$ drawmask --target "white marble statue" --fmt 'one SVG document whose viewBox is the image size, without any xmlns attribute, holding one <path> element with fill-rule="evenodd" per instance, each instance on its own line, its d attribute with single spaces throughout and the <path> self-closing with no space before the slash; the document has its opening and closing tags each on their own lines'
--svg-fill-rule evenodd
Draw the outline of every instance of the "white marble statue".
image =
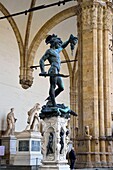
<svg viewBox="0 0 113 170">
<path fill-rule="evenodd" d="M 7 129 L 5 131 L 4 136 L 7 136 L 14 135 L 15 129 L 15 123 L 17 119 L 14 117 L 14 108 L 11 108 L 11 110 L 7 115 Z"/>
<path fill-rule="evenodd" d="M 38 131 L 40 130 L 40 120 L 39 116 L 40 104 L 38 103 L 36 103 L 35 106 L 28 111 L 28 117 L 27 122 L 28 124 L 25 130 L 29 130 Z"/>
</svg>

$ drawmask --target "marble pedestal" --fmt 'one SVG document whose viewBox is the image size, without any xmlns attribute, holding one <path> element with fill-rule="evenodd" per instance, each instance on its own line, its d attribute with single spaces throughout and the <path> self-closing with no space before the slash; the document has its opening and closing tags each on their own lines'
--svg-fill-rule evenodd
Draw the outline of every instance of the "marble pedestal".
<svg viewBox="0 0 113 170">
<path fill-rule="evenodd" d="M 69 118 L 66 118 L 58 116 L 54 116 L 49 118 L 44 118 L 43 136 L 42 141 L 43 157 L 42 164 L 43 165 L 39 166 L 39 170 L 70 170 L 68 163 L 68 161 L 66 159 L 66 155 L 68 147 L 69 137 L 67 131 L 67 126 Z M 51 148 L 48 152 L 48 147 L 50 136 L 50 134 L 53 134 L 53 138 L 52 151 Z"/>
<path fill-rule="evenodd" d="M 40 132 L 31 131 L 31 130 L 29 131 L 24 131 L 18 134 L 20 135 L 17 135 L 17 153 L 15 157 L 14 164 L 15 165 L 40 165 L 41 163 L 42 158 L 41 149 L 41 139 L 42 137 Z"/>
<path fill-rule="evenodd" d="M 13 165 L 14 163 L 14 158 L 16 154 L 16 144 L 17 140 L 15 136 L 3 136 L 1 139 L 1 143 L 4 147 L 5 145 L 5 154 L 1 159 L 1 164 L 6 164 Z"/>
</svg>

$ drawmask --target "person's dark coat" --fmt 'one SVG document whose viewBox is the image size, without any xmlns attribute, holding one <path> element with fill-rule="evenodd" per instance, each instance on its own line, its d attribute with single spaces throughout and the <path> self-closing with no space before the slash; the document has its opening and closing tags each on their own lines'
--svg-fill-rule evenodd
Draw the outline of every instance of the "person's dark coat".
<svg viewBox="0 0 113 170">
<path fill-rule="evenodd" d="M 73 169 L 74 168 L 74 164 L 76 159 L 76 155 L 74 150 L 72 148 L 71 151 L 69 153 L 70 164 L 70 168 Z"/>
</svg>

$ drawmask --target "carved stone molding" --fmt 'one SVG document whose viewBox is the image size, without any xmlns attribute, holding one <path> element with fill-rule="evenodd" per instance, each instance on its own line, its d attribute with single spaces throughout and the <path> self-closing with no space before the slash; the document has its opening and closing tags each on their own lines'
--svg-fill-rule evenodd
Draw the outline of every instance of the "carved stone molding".
<svg viewBox="0 0 113 170">
<path fill-rule="evenodd" d="M 92 29 L 96 29 L 97 27 L 97 22 L 98 24 L 98 25 L 102 25 L 102 21 L 101 23 L 102 17 L 101 19 L 102 15 L 102 6 L 100 6 L 100 5 L 96 3 L 96 5 L 94 2 L 94 4 L 87 6 L 89 5 L 82 7 L 82 18 L 83 30 Z"/>
<path fill-rule="evenodd" d="M 102 29 L 103 27 L 103 8 L 104 7 L 100 6 L 99 5 L 98 12 L 97 18 L 98 16 L 97 20 L 98 18 L 98 24 L 97 22 L 98 26 L 98 29 Z"/>
<path fill-rule="evenodd" d="M 33 69 L 24 67 L 20 67 L 20 74 L 19 79 L 20 77 L 20 82 L 19 83 L 21 84 L 22 88 L 27 89 L 32 86 L 33 82 L 33 78 L 34 79 L 32 75 L 33 71 Z"/>
<path fill-rule="evenodd" d="M 108 30 L 112 31 L 112 6 L 110 2 L 106 2 L 105 4 L 105 2 L 101 3 L 96 1 L 84 1 L 83 3 L 79 3 L 79 10 L 80 12 L 78 13 L 78 17 L 82 18 L 78 21 L 78 28 L 80 24 L 81 26 L 81 21 L 82 23 L 82 30 L 96 29 L 98 25 L 99 30 L 100 29 L 102 29 L 103 24 L 101 23 L 104 23 L 104 29 L 110 29 Z"/>
<path fill-rule="evenodd" d="M 33 80 L 28 80 L 30 79 L 27 80 L 23 78 L 24 79 L 20 79 L 20 83 L 24 89 L 27 89 L 32 86 L 33 82 Z M 32 77 L 32 79 L 33 79 L 33 78 Z"/>
<path fill-rule="evenodd" d="M 86 9 L 82 9 L 82 22 L 83 30 L 90 29 L 91 23 L 91 16 L 90 9 L 88 8 L 84 8 Z"/>
<path fill-rule="evenodd" d="M 105 8 L 104 11 L 103 22 L 104 20 L 104 29 L 106 30 L 110 30 L 108 31 L 112 32 L 112 13 L 110 8 Z"/>
</svg>

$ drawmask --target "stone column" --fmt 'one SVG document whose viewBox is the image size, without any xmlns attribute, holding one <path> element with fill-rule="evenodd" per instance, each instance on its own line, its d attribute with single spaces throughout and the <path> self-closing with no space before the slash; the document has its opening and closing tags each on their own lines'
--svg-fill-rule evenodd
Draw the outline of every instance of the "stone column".
<svg viewBox="0 0 113 170">
<path fill-rule="evenodd" d="M 112 61 L 112 53 L 109 47 L 110 44 L 111 46 L 112 32 L 112 14 L 111 7 L 109 6 L 110 4 L 108 3 L 104 10 L 104 34 L 103 32 L 104 36 L 104 51 L 103 55 L 104 54 L 103 58 L 104 64 L 104 102 L 105 118 L 106 122 L 105 120 L 105 132 L 106 136 L 111 136 L 111 103 L 109 102 L 111 102 L 110 98 L 111 100 L 111 78 L 110 80 L 111 76 L 111 69 L 110 69 Z"/>
<path fill-rule="evenodd" d="M 104 94 L 103 83 L 104 85 L 103 80 L 103 7 L 101 6 L 99 6 L 98 11 L 98 75 L 99 73 L 98 78 L 99 85 L 98 83 L 99 102 L 98 100 L 99 104 L 99 127 L 100 135 L 99 133 L 100 139 L 100 152 L 102 152 L 102 155 L 101 153 L 100 158 L 102 166 L 105 166 L 106 159 L 105 152 L 105 133 L 104 116 Z"/>
<path fill-rule="evenodd" d="M 78 83 L 79 89 L 79 101 L 80 105 L 79 114 L 79 127 L 78 132 L 79 130 L 79 134 L 83 139 L 84 133 L 84 128 L 85 126 L 89 126 L 89 131 L 95 142 L 95 139 L 98 139 L 99 135 L 99 129 L 98 108 L 98 70 L 97 41 L 97 23 L 98 5 L 90 1 L 91 2 L 83 2 L 81 6 L 81 16 L 77 16 L 80 18 L 78 18 L 79 24 L 81 31 L 79 34 L 79 48 L 80 48 L 79 52 L 80 52 L 78 60 L 79 65 L 78 68 L 79 75 L 78 79 L 79 85 Z M 93 143 L 93 152 L 98 152 L 99 150 L 99 146 L 97 143 L 96 146 L 94 141 Z M 95 153 L 94 157 L 94 161 L 98 160 L 99 162 L 99 155 Z M 83 151 L 87 149 L 82 147 Z M 79 151 L 79 146 L 78 149 Z"/>
<path fill-rule="evenodd" d="M 95 0 L 78 0 L 79 11 L 78 14 L 78 30 L 79 44 L 78 46 L 79 50 L 78 65 L 78 90 L 79 94 L 78 95 L 79 99 L 78 104 L 79 102 L 78 125 L 79 123 L 78 132 L 78 148 L 77 152 L 78 152 L 79 161 L 84 168 L 86 165 L 84 162 L 85 159 L 87 161 L 85 154 L 87 155 L 87 149 L 83 141 L 85 141 L 84 131 L 84 127 L 89 126 L 89 133 L 92 137 L 91 142 L 91 153 L 90 157 L 94 167 L 100 167 L 105 165 L 110 166 L 111 156 L 110 158 L 111 153 L 111 149 L 112 145 L 108 144 L 105 137 L 111 136 L 111 86 L 112 60 L 111 62 L 112 57 L 112 53 L 109 47 L 111 47 L 111 43 L 110 39 L 112 39 L 112 18 L 111 3 L 103 1 L 100 2 Z M 106 151 L 107 153 L 107 164 L 106 161 Z M 109 141 L 110 144 L 110 138 Z"/>
<path fill-rule="evenodd" d="M 71 76 L 70 77 L 70 106 L 72 110 L 78 114 L 78 97 L 77 92 L 78 94 L 77 88 L 77 84 L 76 75 L 71 74 L 73 75 Z M 72 115 L 71 116 L 70 121 L 71 135 L 70 139 L 72 140 L 74 148 L 76 148 L 76 129 L 78 126 L 78 121 L 77 119 L 79 118 Z"/>
<path fill-rule="evenodd" d="M 84 124 L 80 126 L 82 127 L 79 127 L 81 132 L 83 132 L 83 127 L 87 125 L 89 125 L 89 121 L 91 123 L 90 128 L 90 130 L 92 134 L 94 137 L 98 136 L 99 132 L 97 127 L 99 127 L 98 122 L 98 74 L 97 67 L 98 69 L 97 54 L 97 7 L 94 3 L 92 8 L 89 4 L 84 2 L 81 7 L 81 20 L 79 17 L 79 25 L 82 24 L 81 29 L 81 34 L 79 38 L 80 51 L 82 51 L 82 53 L 78 56 L 80 56 L 78 60 L 79 64 L 79 68 L 78 69 L 79 73 L 78 78 L 79 76 L 79 92 L 80 114 L 80 122 L 82 118 L 82 122 Z"/>
<path fill-rule="evenodd" d="M 111 101 L 111 89 L 112 81 L 111 83 L 112 77 L 111 78 L 112 72 L 112 53 L 111 48 L 112 44 L 111 39 L 112 41 L 112 4 L 109 2 L 108 2 L 104 9 L 104 27 L 104 33 L 103 31 L 104 37 L 104 54 L 103 58 L 104 64 L 104 103 L 105 121 L 105 135 L 107 140 L 106 143 L 106 152 L 108 152 L 107 156 L 107 165 L 110 166 L 112 165 L 112 158 L 113 156 L 111 155 L 112 151 L 112 140 L 113 139 L 109 138 L 112 134 L 111 123 L 111 106 L 112 108 Z"/>
<path fill-rule="evenodd" d="M 74 83 L 73 82 L 74 78 L 72 74 L 71 73 L 70 80 L 70 105 L 71 109 L 75 111 L 75 88 L 73 87 L 74 85 L 73 86 Z M 71 139 L 73 142 L 74 144 L 74 137 L 75 139 L 74 130 L 74 124 L 75 126 L 74 122 L 74 118 L 75 117 L 71 116 L 70 121 L 71 135 Z"/>
</svg>

